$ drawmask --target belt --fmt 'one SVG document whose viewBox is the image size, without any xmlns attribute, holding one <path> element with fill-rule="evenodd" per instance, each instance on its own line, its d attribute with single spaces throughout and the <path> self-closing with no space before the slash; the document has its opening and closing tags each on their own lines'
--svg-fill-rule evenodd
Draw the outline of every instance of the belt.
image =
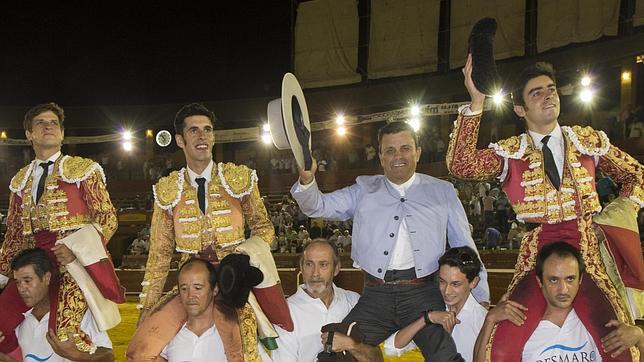
<svg viewBox="0 0 644 362">
<path fill-rule="evenodd" d="M 425 276 L 420 278 L 400 279 L 396 279 L 387 281 L 376 277 L 370 274 L 365 272 L 365 279 L 364 283 L 366 287 L 370 287 L 386 285 L 411 285 L 424 284 L 432 280 L 432 275 Z"/>
</svg>

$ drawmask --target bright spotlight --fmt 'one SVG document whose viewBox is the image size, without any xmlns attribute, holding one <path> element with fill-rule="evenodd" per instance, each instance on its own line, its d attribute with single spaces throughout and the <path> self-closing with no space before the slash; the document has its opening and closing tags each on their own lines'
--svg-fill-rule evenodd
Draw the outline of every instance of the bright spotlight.
<svg viewBox="0 0 644 362">
<path fill-rule="evenodd" d="M 262 127 L 262 129 L 264 132 L 268 132 L 270 131 L 270 127 L 268 123 L 264 123 Z"/>
<path fill-rule="evenodd" d="M 418 131 L 420 128 L 420 122 L 419 118 L 414 117 L 408 121 L 408 124 L 415 130 L 413 131 Z"/>
<path fill-rule="evenodd" d="M 410 113 L 412 117 L 416 117 L 420 115 L 420 106 L 416 104 L 413 104 L 410 109 Z"/>
<path fill-rule="evenodd" d="M 341 127 L 338 127 L 336 131 L 338 135 L 343 136 L 346 134 L 346 128 L 343 126 L 339 126 Z"/>
<path fill-rule="evenodd" d="M 336 124 L 340 126 L 344 125 L 345 123 L 345 118 L 343 114 L 338 114 L 336 117 Z"/>
<path fill-rule="evenodd" d="M 8 135 L 6 131 L 1 131 L 0 134 L 0 139 L 7 139 L 8 137 Z"/>
<path fill-rule="evenodd" d="M 133 146 L 132 142 L 128 141 L 124 142 L 123 143 L 123 149 L 128 152 L 132 151 L 133 147 Z"/>
<path fill-rule="evenodd" d="M 501 104 L 502 103 L 504 99 L 504 95 L 499 91 L 500 92 L 495 93 L 492 98 L 494 103 L 497 105 Z"/>
<path fill-rule="evenodd" d="M 127 130 L 122 132 L 122 139 L 125 141 L 130 141 L 132 138 L 132 132 Z"/>
<path fill-rule="evenodd" d="M 584 89 L 584 90 L 580 92 L 579 96 L 581 101 L 585 103 L 589 103 L 592 101 L 594 93 L 589 89 Z"/>
<path fill-rule="evenodd" d="M 588 87 L 591 83 L 591 78 L 588 76 L 583 76 L 581 80 L 581 85 L 585 87 Z"/>
<path fill-rule="evenodd" d="M 270 144 L 272 141 L 270 134 L 266 133 L 263 133 L 261 137 L 261 141 L 265 144 Z"/>
<path fill-rule="evenodd" d="M 631 80 L 631 72 L 629 71 L 623 71 L 621 77 L 622 81 L 627 82 Z"/>
</svg>

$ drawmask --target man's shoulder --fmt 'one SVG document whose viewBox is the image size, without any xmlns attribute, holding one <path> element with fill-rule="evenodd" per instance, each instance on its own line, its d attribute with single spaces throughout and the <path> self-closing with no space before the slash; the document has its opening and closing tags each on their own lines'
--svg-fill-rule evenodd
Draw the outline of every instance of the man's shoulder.
<svg viewBox="0 0 644 362">
<path fill-rule="evenodd" d="M 305 301 L 304 297 L 306 293 L 303 288 L 302 285 L 298 285 L 294 294 L 293 294 L 287 298 L 286 299 L 289 306 L 292 305 L 297 305 L 301 304 Z"/>
<path fill-rule="evenodd" d="M 359 299 L 361 295 L 353 291 L 341 288 L 336 286 L 336 292 L 339 292 L 340 296 L 341 297 L 345 299 L 351 306 L 352 307 L 356 305 Z"/>
<path fill-rule="evenodd" d="M 421 185 L 422 184 L 430 185 L 433 187 L 440 187 L 453 189 L 454 188 L 453 184 L 448 181 L 437 178 L 426 174 L 420 173 L 416 173 L 416 177 Z"/>
<path fill-rule="evenodd" d="M 88 178 L 94 173 L 98 173 L 103 182 L 105 182 L 105 175 L 102 167 L 95 161 L 87 158 L 75 156 L 68 156 L 66 155 L 60 160 L 58 173 L 64 182 L 73 183 L 85 181 Z"/>
<path fill-rule="evenodd" d="M 356 178 L 356 184 L 360 185 L 361 186 L 370 186 L 382 184 L 385 180 L 385 176 L 383 175 L 361 175 Z"/>
<path fill-rule="evenodd" d="M 34 162 L 32 162 L 20 169 L 12 178 L 9 185 L 10 190 L 15 193 L 21 191 L 25 186 L 29 177 L 30 176 L 34 166 Z"/>
<path fill-rule="evenodd" d="M 570 140 L 576 149 L 582 154 L 590 156 L 601 156 L 607 153 L 610 147 L 610 142 L 606 134 L 600 130 L 595 130 L 589 126 L 584 127 L 580 126 L 562 126 L 561 128 L 563 132 Z"/>
<path fill-rule="evenodd" d="M 172 172 L 167 176 L 161 178 L 153 187 L 153 193 L 155 202 L 161 209 L 167 210 L 177 205 L 181 197 L 185 181 L 184 172 L 185 168 L 180 170 Z"/>
<path fill-rule="evenodd" d="M 216 164 L 216 171 L 213 168 L 213 173 L 216 172 L 218 178 L 228 194 L 233 197 L 240 198 L 251 193 L 253 188 L 257 183 L 258 179 L 256 171 L 244 165 L 238 165 L 232 162 L 222 163 L 221 162 Z"/>
</svg>

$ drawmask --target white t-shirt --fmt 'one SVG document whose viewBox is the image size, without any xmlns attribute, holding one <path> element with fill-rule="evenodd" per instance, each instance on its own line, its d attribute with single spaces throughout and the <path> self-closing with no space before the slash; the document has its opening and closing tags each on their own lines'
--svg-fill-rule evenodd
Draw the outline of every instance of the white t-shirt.
<svg viewBox="0 0 644 362">
<path fill-rule="evenodd" d="M 570 361 L 584 361 L 601 362 L 602 358 L 598 349 L 593 339 L 573 309 L 566 318 L 561 328 L 548 320 L 542 320 L 525 345 L 522 355 L 522 361 L 529 362 Z"/>
<path fill-rule="evenodd" d="M 46 338 L 48 330 L 49 318 L 49 312 L 42 317 L 39 322 L 32 314 L 32 308 L 24 314 L 25 319 L 21 324 L 16 327 L 15 331 L 24 361 L 32 361 L 65 362 L 70 360 L 65 359 L 54 353 L 52 348 Z M 112 348 L 112 344 L 106 332 L 100 331 L 89 309 L 84 315 L 80 325 L 80 329 L 85 332 L 98 347 Z"/>
<path fill-rule="evenodd" d="M 195 334 L 184 324 L 177 334 L 161 352 L 161 356 L 170 362 L 200 362 L 227 361 L 222 340 L 218 331 L 214 325 L 199 336 Z M 258 353 L 261 361 L 271 361 L 270 357 L 266 353 L 261 343 L 258 343 Z"/>
<path fill-rule="evenodd" d="M 471 293 L 470 294 L 463 307 L 456 317 L 461 323 L 455 325 L 451 335 L 456 345 L 456 348 L 465 361 L 469 362 L 473 361 L 473 355 L 474 345 L 484 322 L 487 311 L 483 306 L 478 303 Z M 413 341 L 403 348 L 396 348 L 394 342 L 397 331 L 384 342 L 384 350 L 387 355 L 400 356 L 406 352 L 417 347 Z"/>
<path fill-rule="evenodd" d="M 317 354 L 323 350 L 321 339 L 321 327 L 327 324 L 341 322 L 355 305 L 360 297 L 357 293 L 333 286 L 334 290 L 334 298 L 328 309 L 324 303 L 318 298 L 313 298 L 306 293 L 301 284 L 296 293 L 287 299 L 290 311 L 294 324 L 294 330 L 290 332 L 283 330 L 279 326 L 275 326 L 279 335 L 277 339 L 278 347 L 273 353 L 273 360 L 281 362 L 303 362 L 316 361 Z"/>
</svg>

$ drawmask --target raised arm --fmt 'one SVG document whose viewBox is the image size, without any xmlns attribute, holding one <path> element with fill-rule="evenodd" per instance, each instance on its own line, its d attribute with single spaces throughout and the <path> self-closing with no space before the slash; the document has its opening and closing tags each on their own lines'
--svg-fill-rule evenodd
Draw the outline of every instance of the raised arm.
<svg viewBox="0 0 644 362">
<path fill-rule="evenodd" d="M 448 171 L 453 175 L 463 179 L 480 180 L 490 179 L 497 176 L 501 173 L 503 164 L 503 159 L 497 155 L 494 150 L 490 149 L 477 150 L 476 147 L 485 96 L 477 90 L 471 78 L 472 68 L 471 56 L 469 56 L 463 71 L 465 78 L 465 85 L 470 95 L 472 102 L 469 107 L 469 116 L 462 113 L 459 115 L 451 135 L 448 147 L 446 160 Z"/>
<path fill-rule="evenodd" d="M 487 314 L 483 325 L 477 338 L 474 348 L 474 362 L 484 362 L 488 360 L 487 356 L 490 339 L 496 324 L 504 320 L 507 320 L 517 326 L 522 326 L 526 318 L 524 312 L 528 310 L 526 307 L 513 301 L 507 300 L 507 293 L 496 306 L 491 310 Z"/>
</svg>

